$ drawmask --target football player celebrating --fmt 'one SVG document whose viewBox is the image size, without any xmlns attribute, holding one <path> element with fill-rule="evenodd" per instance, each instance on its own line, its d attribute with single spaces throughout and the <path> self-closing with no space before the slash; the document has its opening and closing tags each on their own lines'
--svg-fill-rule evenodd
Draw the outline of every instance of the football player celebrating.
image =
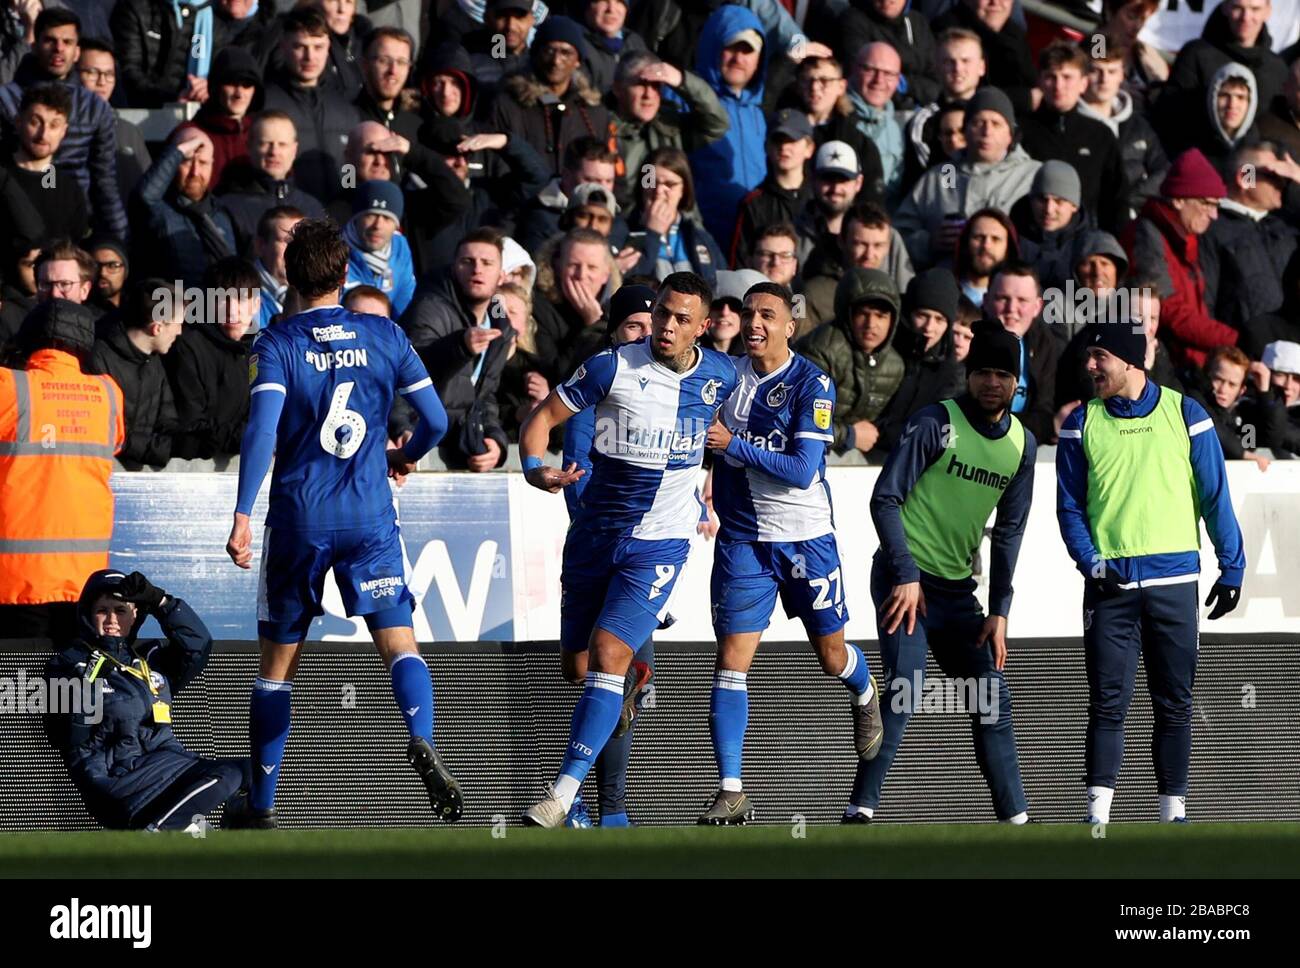
<svg viewBox="0 0 1300 968">
<path fill-rule="evenodd" d="M 747 290 L 741 315 L 741 333 L 748 356 L 738 361 L 739 384 L 708 433 L 707 446 L 720 454 L 714 466 L 713 499 L 720 523 L 711 584 L 713 624 L 719 645 L 710 714 L 711 733 L 722 785 L 699 823 L 711 825 L 742 824 L 753 818 L 753 806 L 742 788 L 742 748 L 748 720 L 747 675 L 779 593 L 788 616 L 801 619 L 824 672 L 843 681 L 852 695 L 855 748 L 860 759 L 872 759 L 880 749 L 883 732 L 876 685 L 861 649 L 845 640 L 843 630 L 848 620 L 829 489 L 825 476 L 825 452 L 834 439 L 830 428 L 836 390 L 828 375 L 789 348 L 795 329 L 790 291 L 783 285 L 764 281 Z"/>
<path fill-rule="evenodd" d="M 249 731 L 253 768 L 250 826 L 275 827 L 273 804 L 289 727 L 292 683 L 308 628 L 321 611 L 325 575 L 332 567 L 348 616 L 362 614 L 391 676 L 393 692 L 410 735 L 406 756 L 427 787 L 435 817 L 449 822 L 462 813 L 461 791 L 433 748 L 433 693 L 428 670 L 416 646 L 400 536 L 388 476 L 408 473 L 447 430 L 447 416 L 422 362 L 404 332 L 388 318 L 354 313 L 338 305 L 348 268 L 349 248 L 336 226 L 326 220 L 299 221 L 284 254 L 288 280 L 304 309 L 259 333 L 250 353 L 250 416 L 242 442 L 236 509 L 227 551 L 238 567 L 251 568 L 252 540 L 249 516 L 265 475 L 275 455 L 259 581 L 258 622 L 261 659 L 252 694 Z M 386 424 L 395 393 L 403 395 L 422 418 L 405 446 L 387 451 Z"/>
<path fill-rule="evenodd" d="M 525 811 L 525 824 L 548 828 L 562 825 L 585 777 L 616 728 L 623 710 L 626 675 L 636 650 L 658 626 L 685 561 L 701 515 L 696 490 L 708 427 L 738 381 L 734 363 L 725 354 L 695 346 L 707 325 L 712 293 L 706 281 L 691 272 L 676 272 L 664 278 L 653 308 L 651 336 L 593 356 L 531 413 L 521 429 L 521 453 L 528 483 L 554 494 L 584 475 L 573 463 L 563 470 L 545 466 L 541 459 L 553 428 L 584 409 L 595 407 L 591 476 L 566 539 L 562 565 L 561 644 L 565 677 L 586 685 L 574 711 L 569 740 L 558 777 L 545 798 Z"/>
</svg>

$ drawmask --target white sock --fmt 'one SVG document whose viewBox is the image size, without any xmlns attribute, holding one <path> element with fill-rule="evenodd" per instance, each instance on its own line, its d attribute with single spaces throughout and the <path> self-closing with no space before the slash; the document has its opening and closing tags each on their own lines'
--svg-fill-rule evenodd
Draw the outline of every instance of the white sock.
<svg viewBox="0 0 1300 968">
<path fill-rule="evenodd" d="M 869 677 L 867 687 L 864 692 L 853 697 L 853 701 L 855 705 L 866 705 L 871 701 L 875 694 L 875 686 L 873 677 Z"/>
<path fill-rule="evenodd" d="M 578 780 L 566 774 L 561 774 L 556 780 L 553 787 L 556 798 L 560 800 L 567 812 L 571 807 L 580 789 L 581 784 Z"/>
<path fill-rule="evenodd" d="M 723 791 L 730 792 L 741 792 L 743 788 L 741 778 L 725 777 L 721 781 L 721 787 Z"/>
<path fill-rule="evenodd" d="M 1089 822 L 1109 823 L 1109 815 L 1115 789 L 1098 786 L 1089 786 L 1087 790 L 1089 803 L 1087 814 Z"/>
<path fill-rule="evenodd" d="M 1023 811 L 1003 821 L 1013 825 L 1022 825 L 1027 824 L 1029 817 L 1027 812 Z"/>
<path fill-rule="evenodd" d="M 1186 796 L 1159 795 L 1160 822 L 1169 822 L 1186 818 Z"/>
<path fill-rule="evenodd" d="M 845 811 L 845 816 L 862 815 L 868 817 L 869 819 L 874 817 L 874 808 L 850 804 Z"/>
</svg>

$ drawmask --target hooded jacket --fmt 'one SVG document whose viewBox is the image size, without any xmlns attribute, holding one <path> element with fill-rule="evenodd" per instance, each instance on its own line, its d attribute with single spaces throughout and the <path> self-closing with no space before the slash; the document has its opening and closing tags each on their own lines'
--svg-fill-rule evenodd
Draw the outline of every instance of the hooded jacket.
<svg viewBox="0 0 1300 968">
<path fill-rule="evenodd" d="M 230 339 L 217 324 L 185 325 L 180 337 L 162 360 L 173 394 L 180 429 L 173 440 L 172 456 L 183 459 L 223 457 L 238 454 L 249 412 L 248 342 Z"/>
<path fill-rule="evenodd" d="M 964 151 L 957 165 L 955 186 L 946 187 L 947 175 L 943 167 L 928 169 L 900 204 L 893 223 L 904 239 L 915 265 L 920 268 L 934 264 L 935 258 L 931 250 L 930 237 L 948 213 L 959 213 L 968 218 L 982 208 L 997 208 L 1008 213 L 1016 201 L 1028 194 L 1041 163 L 1033 159 L 1018 145 L 1014 145 L 1001 161 L 986 163 L 972 161 Z"/>
<path fill-rule="evenodd" d="M 1138 219 L 1128 225 L 1120 236 L 1134 273 L 1158 279 L 1161 302 L 1161 338 L 1165 341 L 1176 364 L 1202 367 L 1213 348 L 1237 344 L 1239 331 L 1213 317 L 1206 300 L 1204 278 L 1199 262 L 1199 237 L 1184 231 L 1175 211 L 1165 199 L 1152 199 L 1146 203 Z"/>
<path fill-rule="evenodd" d="M 1078 278 L 1077 268 L 1088 256 L 1101 255 L 1108 257 L 1116 266 L 1116 286 L 1123 288 L 1129 265 L 1128 256 L 1116 238 L 1111 233 L 1090 227 L 1076 235 L 1067 259 L 1068 271 L 1064 281 L 1058 282 L 1065 299 L 1047 301 L 1042 319 L 1060 340 L 1068 342 L 1091 322 L 1099 306 L 1090 289 L 1085 288 Z M 1065 402 L 1078 397 L 1074 395 L 1065 398 Z M 1081 353 L 1087 348 L 1080 344 Z"/>
<path fill-rule="evenodd" d="M 58 82 L 68 89 L 72 97 L 72 113 L 68 120 L 66 134 L 54 159 L 56 165 L 75 174 L 91 206 L 96 233 L 127 240 L 129 236 L 127 217 L 118 189 L 115 114 L 106 101 L 80 84 L 75 72 Z M 28 53 L 19 66 L 14 81 L 0 88 L 0 116 L 11 125 L 15 123 L 24 90 L 31 85 L 53 81 L 53 77 L 41 69 L 34 55 Z"/>
<path fill-rule="evenodd" d="M 1143 113 L 1135 110 L 1134 98 L 1127 90 L 1121 89 L 1115 96 L 1110 115 L 1104 115 L 1085 100 L 1079 101 L 1078 110 L 1080 114 L 1106 124 L 1118 139 L 1127 193 L 1126 203 L 1128 211 L 1122 214 L 1126 220 L 1135 216 L 1147 199 L 1156 197 L 1169 167 L 1169 161 L 1157 132 Z"/>
<path fill-rule="evenodd" d="M 695 69 L 717 96 L 729 119 L 729 129 L 721 138 L 694 151 L 690 157 L 699 209 L 705 227 L 714 239 L 731 240 L 741 199 L 766 177 L 766 118 L 764 108 L 765 81 L 771 54 L 767 36 L 758 17 L 745 8 L 728 4 L 719 8 L 706 22 L 699 38 Z M 764 40 L 757 70 L 747 86 L 738 94 L 725 84 L 721 75 L 721 55 L 726 38 L 746 29 L 755 30 Z"/>
<path fill-rule="evenodd" d="M 224 83 L 231 83 L 236 78 L 254 76 L 258 78 L 248 110 L 242 118 L 238 119 L 220 113 L 216 98 L 212 97 L 202 106 L 189 124 L 205 132 L 213 142 L 214 151 L 211 184 L 221 186 L 224 172 L 229 165 L 237 161 L 248 162 L 247 137 L 254 118 L 262 109 L 266 91 L 260 79 L 261 72 L 256 62 L 249 52 L 241 47 L 222 47 L 213 59 L 208 84 L 214 88 Z M 259 7 L 259 13 L 248 19 L 257 20 L 266 7 Z M 217 10 L 217 23 L 220 24 L 220 12 Z"/>
<path fill-rule="evenodd" d="M 1215 74 L 1206 92 L 1202 116 L 1205 123 L 1195 143 L 1210 162 L 1221 171 L 1225 169 L 1231 154 L 1237 147 L 1258 142 L 1259 135 L 1255 120 L 1258 109 L 1258 96 L 1256 82 L 1252 73 L 1240 64 L 1229 63 L 1222 66 Z M 1245 83 L 1249 91 L 1247 111 L 1240 126 L 1234 134 L 1229 134 L 1221 123 L 1216 108 L 1217 98 L 1222 87 L 1231 78 Z"/>
<path fill-rule="evenodd" d="M 118 457 L 122 462 L 164 466 L 172 455 L 172 436 L 178 428 L 177 411 L 161 357 L 157 354 L 145 354 L 129 340 L 125 326 L 120 319 L 109 324 L 96 340 L 91 356 L 91 368 L 94 372 L 111 376 L 123 392 L 126 438 Z"/>
<path fill-rule="evenodd" d="M 843 453 L 855 447 L 854 423 L 863 420 L 877 422 L 904 380 L 905 366 L 903 358 L 892 344 L 901 310 L 898 292 L 889 276 L 881 271 L 856 268 L 848 271 L 836 288 L 834 320 L 815 329 L 798 344 L 797 350 L 833 379 L 837 393 L 832 419 L 835 452 Z M 855 341 L 851 329 L 851 307 L 867 299 L 880 301 L 889 305 L 892 315 L 890 329 L 883 343 L 871 353 L 864 352 Z"/>
<path fill-rule="evenodd" d="M 877 422 L 881 434 L 876 448 L 884 452 L 892 449 L 909 418 L 925 406 L 955 397 L 965 391 L 966 384 L 964 368 L 955 358 L 951 319 L 939 342 L 927 351 L 924 340 L 911 325 L 910 320 L 897 326 L 893 338 L 893 345 L 905 361 L 904 379 Z M 903 312 L 909 316 L 916 307 L 905 302 Z"/>
<path fill-rule="evenodd" d="M 601 93 L 593 86 L 583 70 L 579 68 L 574 72 L 564 96 L 556 100 L 532 69 L 504 78 L 492 112 L 492 130 L 526 141 L 542 159 L 550 175 L 560 174 L 565 151 L 571 142 L 582 137 L 591 137 L 603 142 L 611 139 L 610 114 L 601 101 Z"/>
<path fill-rule="evenodd" d="M 606 100 L 622 162 L 623 173 L 616 183 L 616 197 L 621 207 L 627 208 L 634 203 L 640 173 L 646 158 L 660 147 L 677 147 L 689 155 L 717 141 L 729 132 L 730 118 L 713 89 L 699 76 L 689 71 L 682 70 L 683 81 L 674 91 L 688 110 L 684 110 L 664 99 L 656 116 L 649 122 L 627 119 L 618 114 L 616 101 L 611 94 Z"/>
<path fill-rule="evenodd" d="M 837 245 L 831 258 L 822 257 L 822 253 L 805 267 L 802 289 L 806 304 L 806 317 L 798 322 L 797 336 L 801 336 L 835 317 L 835 302 L 837 286 L 844 273 L 841 248 Z M 902 293 L 916 273 L 903 240 L 896 229 L 891 226 L 889 252 L 882 267 Z M 800 248 L 807 241 L 801 235 Z M 802 223 L 796 223 L 798 229 Z"/>
<path fill-rule="evenodd" d="M 1153 115 L 1162 126 L 1173 132 L 1185 123 L 1185 118 L 1200 115 L 1200 102 L 1218 70 L 1227 63 L 1234 62 L 1245 66 L 1254 74 L 1259 103 L 1268 104 L 1281 93 L 1287 74 L 1286 62 L 1272 51 L 1272 38 L 1265 24 L 1252 47 L 1243 47 L 1233 36 L 1221 2 L 1207 18 L 1200 38 L 1187 43 L 1181 48 L 1175 61 L 1157 111 Z"/>
<path fill-rule="evenodd" d="M 182 600 L 168 595 L 154 613 L 166 639 L 134 642 L 134 630 L 126 638 L 96 635 L 91 619 L 93 605 L 101 595 L 110 594 L 126 576 L 110 568 L 93 573 L 84 586 L 77 606 L 79 637 L 52 658 L 44 668 L 47 679 L 80 680 L 94 675 L 98 702 L 92 714 L 46 715 L 45 726 L 52 745 L 59 751 L 91 817 L 105 827 L 119 829 L 143 826 L 139 813 L 201 759 L 180 742 L 169 723 L 155 723 L 152 710 L 155 697 L 142 677 L 145 662 L 158 699 L 171 706 L 174 697 L 203 671 L 211 652 L 212 636 L 192 608 Z M 94 672 L 98 655 L 111 656 Z M 117 663 L 131 667 L 138 675 L 123 670 Z"/>
<path fill-rule="evenodd" d="M 478 323 L 465 305 L 450 271 L 443 271 L 428 288 L 417 295 L 399 321 L 423 360 L 448 416 L 449 428 L 443 440 L 441 453 L 450 466 L 464 467 L 465 457 L 457 448 L 465 418 L 477 403 L 483 419 L 485 435 L 500 444 L 503 463 L 509 441 L 500 421 L 497 397 L 500 380 L 514 335 L 507 322 L 502 336 L 491 342 L 483 354 L 482 367 L 477 383 L 471 378 L 480 357 L 471 355 L 464 341 L 464 330 Z M 390 432 L 409 430 L 409 416 L 406 425 L 395 427 L 390 420 Z"/>
</svg>

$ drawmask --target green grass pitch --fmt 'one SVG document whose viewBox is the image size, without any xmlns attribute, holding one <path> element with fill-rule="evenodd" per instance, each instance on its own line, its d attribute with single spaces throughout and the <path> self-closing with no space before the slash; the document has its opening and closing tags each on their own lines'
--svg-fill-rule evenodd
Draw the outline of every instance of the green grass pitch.
<svg viewBox="0 0 1300 968">
<path fill-rule="evenodd" d="M 810 826 L 799 832 L 790 827 L 597 829 L 545 831 L 516 828 L 461 828 L 209 832 L 201 839 L 182 834 L 56 832 L 0 834 L 0 877 L 249 876 L 695 876 L 1029 876 L 1246 877 L 1293 876 L 1300 867 L 1300 823 L 1206 824 L 1112 824 L 1100 839 L 1088 825 L 882 825 L 862 827 Z"/>
</svg>

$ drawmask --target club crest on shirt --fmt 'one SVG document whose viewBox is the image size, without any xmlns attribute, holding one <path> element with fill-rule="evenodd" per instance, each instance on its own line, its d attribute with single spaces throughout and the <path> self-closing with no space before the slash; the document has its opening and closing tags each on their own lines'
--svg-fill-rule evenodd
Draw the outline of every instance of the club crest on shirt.
<svg viewBox="0 0 1300 968">
<path fill-rule="evenodd" d="M 701 389 L 701 398 L 704 403 L 711 406 L 716 403 L 718 389 L 722 386 L 722 381 L 717 379 L 710 379 L 705 383 Z"/>
<path fill-rule="evenodd" d="M 779 408 L 785 403 L 789 391 L 791 387 L 779 381 L 778 384 L 769 391 L 766 397 L 767 406 L 774 409 Z"/>
<path fill-rule="evenodd" d="M 827 430 L 831 427 L 832 411 L 832 405 L 830 400 L 819 399 L 814 401 L 813 407 L 814 413 L 814 423 L 817 428 L 823 430 Z"/>
</svg>

